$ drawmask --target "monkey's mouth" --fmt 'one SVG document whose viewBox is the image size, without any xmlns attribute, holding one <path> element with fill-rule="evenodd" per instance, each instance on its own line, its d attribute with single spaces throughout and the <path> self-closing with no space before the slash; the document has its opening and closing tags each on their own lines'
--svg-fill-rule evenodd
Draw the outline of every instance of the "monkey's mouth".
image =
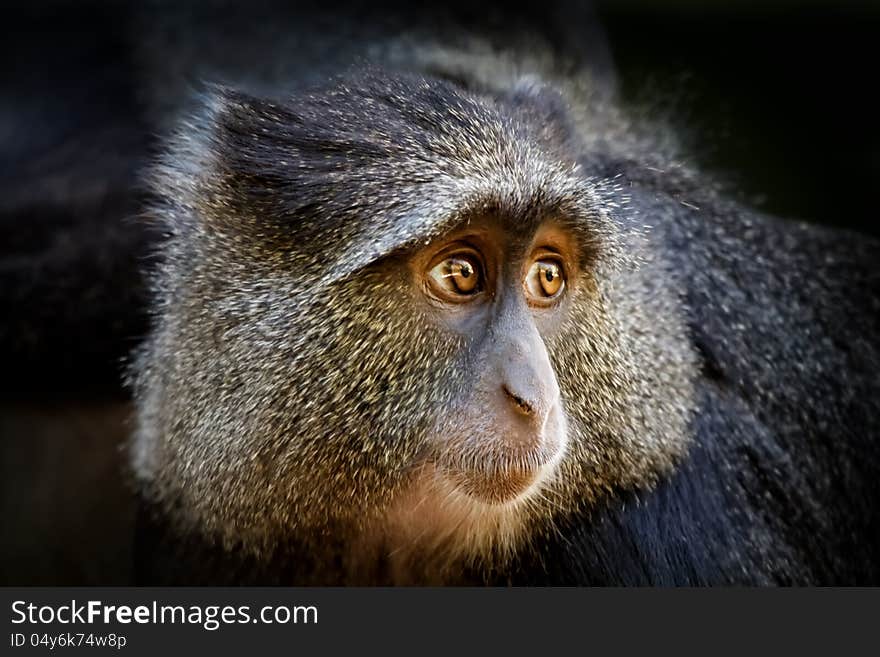
<svg viewBox="0 0 880 657">
<path fill-rule="evenodd" d="M 523 495 L 538 483 L 542 476 L 545 465 L 531 468 L 516 467 L 486 472 L 471 470 L 466 471 L 460 470 L 444 472 L 458 491 L 487 504 L 498 505 L 508 503 Z"/>
<path fill-rule="evenodd" d="M 565 448 L 554 446 L 547 446 L 530 455 L 530 458 L 523 456 L 514 460 L 499 462 L 495 461 L 492 466 L 473 468 L 471 464 L 453 463 L 442 464 L 440 469 L 444 477 L 457 491 L 483 503 L 493 505 L 501 505 L 525 498 L 539 490 L 542 484 L 552 475 L 562 457 Z"/>
<path fill-rule="evenodd" d="M 564 420 L 558 407 L 554 407 L 541 431 L 536 433 L 523 431 L 521 426 L 506 426 L 504 431 L 464 433 L 454 438 L 444 440 L 446 449 L 431 459 L 437 466 L 445 481 L 457 492 L 485 504 L 502 505 L 524 499 L 538 491 L 555 472 L 566 450 L 567 440 Z"/>
</svg>

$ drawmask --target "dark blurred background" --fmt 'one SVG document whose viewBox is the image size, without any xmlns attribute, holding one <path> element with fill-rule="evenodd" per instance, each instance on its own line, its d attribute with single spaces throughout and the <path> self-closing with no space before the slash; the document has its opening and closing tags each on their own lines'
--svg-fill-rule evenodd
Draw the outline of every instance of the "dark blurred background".
<svg viewBox="0 0 880 657">
<path fill-rule="evenodd" d="M 5 3 L 0 38 L 0 357 L 3 373 L 0 383 L 0 584 L 104 584 L 125 582 L 130 574 L 130 538 L 134 516 L 124 472 L 122 447 L 131 413 L 121 381 L 123 361 L 145 330 L 143 277 L 150 235 L 137 218 L 143 196 L 137 173 L 150 157 L 154 137 L 142 123 L 139 93 L 132 83 L 137 71 L 126 41 L 131 11 L 126 3 L 62 2 Z M 802 2 L 628 1 L 597 4 L 618 68 L 623 99 L 634 111 L 658 113 L 685 138 L 694 161 L 724 181 L 745 200 L 775 214 L 879 235 L 873 192 L 880 177 L 880 126 L 874 94 L 877 81 L 880 4 L 826 1 Z"/>
<path fill-rule="evenodd" d="M 875 96 L 880 58 L 880 2 L 794 2 L 724 2 L 708 0 L 640 2 L 626 0 L 599 4 L 620 75 L 624 96 L 630 103 L 656 104 L 688 134 L 696 160 L 735 184 L 748 200 L 774 214 L 880 234 L 872 193 L 880 178 L 880 124 Z"/>
</svg>

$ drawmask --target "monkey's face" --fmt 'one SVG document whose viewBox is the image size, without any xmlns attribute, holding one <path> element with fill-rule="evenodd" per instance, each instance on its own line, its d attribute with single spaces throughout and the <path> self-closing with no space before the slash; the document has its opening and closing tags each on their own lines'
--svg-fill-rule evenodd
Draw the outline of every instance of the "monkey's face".
<svg viewBox="0 0 880 657">
<path fill-rule="evenodd" d="M 579 144 L 564 129 L 565 116 L 542 113 L 543 97 L 486 100 L 433 80 L 366 77 L 361 87 L 350 84 L 281 104 L 228 94 L 210 104 L 203 133 L 186 136 L 160 175 L 170 230 L 156 330 L 141 361 L 136 469 L 177 517 L 257 551 L 291 538 L 310 543 L 373 541 L 393 552 L 402 546 L 442 548 L 454 556 L 473 557 L 515 548 L 529 526 L 590 505 L 615 488 L 648 483 L 684 449 L 693 371 L 674 285 L 613 214 L 623 206 L 615 184 L 582 176 L 577 165 Z"/>
<path fill-rule="evenodd" d="M 530 235 L 515 235 L 502 222 L 483 219 L 434 241 L 410 259 L 415 296 L 413 303 L 423 306 L 425 317 L 442 331 L 461 336 L 462 354 L 446 377 L 460 393 L 439 415 L 428 436 L 430 458 L 436 468 L 435 476 L 444 477 L 454 489 L 483 504 L 504 504 L 538 491 L 544 479 L 552 475 L 566 447 L 566 420 L 557 379 L 544 339 L 560 330 L 578 282 L 578 242 L 561 227 L 546 221 Z"/>
</svg>

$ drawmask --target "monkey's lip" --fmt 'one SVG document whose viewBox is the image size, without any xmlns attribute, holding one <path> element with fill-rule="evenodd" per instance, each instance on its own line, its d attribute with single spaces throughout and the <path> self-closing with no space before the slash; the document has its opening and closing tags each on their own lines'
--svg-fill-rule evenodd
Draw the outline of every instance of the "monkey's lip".
<svg viewBox="0 0 880 657">
<path fill-rule="evenodd" d="M 566 437 L 563 420 L 558 407 L 554 407 L 540 436 L 529 435 L 523 436 L 512 431 L 478 436 L 476 440 L 470 440 L 470 448 L 458 446 L 467 442 L 447 441 L 453 448 L 437 454 L 434 460 L 447 481 L 457 491 L 483 503 L 493 505 L 502 505 L 524 498 L 539 489 L 541 483 L 555 471 L 566 450 Z M 481 446 L 473 450 L 474 442 L 479 442 Z"/>
<path fill-rule="evenodd" d="M 516 467 L 487 471 L 452 469 L 444 469 L 444 474 L 455 487 L 459 491 L 475 499 L 487 504 L 497 505 L 507 503 L 521 496 L 528 490 L 541 478 L 545 467 L 537 465 L 531 468 Z"/>
</svg>

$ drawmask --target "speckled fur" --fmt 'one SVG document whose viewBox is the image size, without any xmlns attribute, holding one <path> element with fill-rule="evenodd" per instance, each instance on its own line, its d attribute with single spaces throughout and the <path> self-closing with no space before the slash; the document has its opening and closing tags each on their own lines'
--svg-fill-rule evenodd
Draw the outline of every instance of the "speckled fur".
<svg viewBox="0 0 880 657">
<path fill-rule="evenodd" d="M 429 446 L 426 435 L 452 415 L 461 389 L 448 383 L 469 376 L 469 345 L 439 329 L 423 312 L 406 277 L 390 275 L 409 249 L 480 213 L 493 212 L 512 230 L 527 233 L 545 218 L 560 217 L 582 236 L 585 284 L 573 293 L 565 327 L 548 346 L 562 391 L 570 435 L 568 452 L 539 495 L 502 509 L 445 494 L 456 518 L 452 535 L 433 537 L 439 560 L 496 558 L 520 548 L 536 522 L 551 526 L 555 515 L 583 508 L 612 488 L 649 485 L 685 451 L 695 359 L 688 344 L 676 290 L 651 284 L 656 263 L 637 256 L 642 236 L 623 229 L 613 216 L 623 201 L 619 186 L 579 176 L 576 137 L 545 122 L 544 90 L 503 100 L 469 94 L 441 81 L 364 72 L 323 91 L 284 102 L 260 101 L 220 89 L 178 139 L 155 179 L 166 203 L 156 210 L 171 233 L 157 287 L 162 305 L 153 339 L 139 360 L 140 427 L 134 448 L 136 471 L 159 501 L 173 500 L 181 521 L 259 553 L 271 550 L 279 536 L 311 537 L 334 530 L 352 538 L 373 532 L 397 494 L 404 495 Z"/>
<path fill-rule="evenodd" d="M 596 77 L 534 39 L 520 52 L 474 34 L 440 43 L 404 37 L 369 43 L 375 64 L 264 100 L 221 85 L 208 90 L 180 127 L 153 179 L 160 199 L 152 213 L 169 231 L 155 283 L 155 327 L 133 370 L 139 411 L 131 458 L 146 500 L 185 552 L 191 540 L 236 558 L 200 575 L 210 581 L 298 583 L 759 583 L 875 581 L 876 513 L 878 384 L 876 243 L 762 217 L 726 198 L 717 187 L 689 167 L 661 127 L 630 120 Z M 423 313 L 401 268 L 412 250 L 477 216 L 493 215 L 513 234 L 529 235 L 545 218 L 563 222 L 579 239 L 584 278 L 570 294 L 563 328 L 546 341 L 563 397 L 569 437 L 566 453 L 538 492 L 504 506 L 482 506 L 434 481 L 429 468 L 432 432 L 450 429 L 472 358 L 468 341 L 442 330 Z M 183 561 L 172 545 L 170 563 L 197 565 L 198 556 Z M 200 580 L 180 565 L 175 579 Z"/>
</svg>

